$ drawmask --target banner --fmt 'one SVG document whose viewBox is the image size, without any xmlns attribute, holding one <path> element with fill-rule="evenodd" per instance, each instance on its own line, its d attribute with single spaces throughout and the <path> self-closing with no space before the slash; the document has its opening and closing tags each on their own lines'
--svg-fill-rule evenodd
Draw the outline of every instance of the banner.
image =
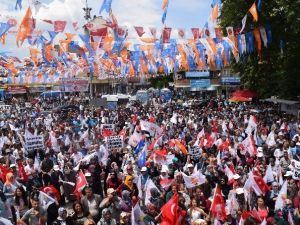
<svg viewBox="0 0 300 225">
<path fill-rule="evenodd" d="M 87 79 L 77 78 L 63 78 L 61 81 L 61 91 L 66 92 L 86 92 L 88 91 L 89 83 Z"/>
<path fill-rule="evenodd" d="M 300 162 L 295 160 L 294 159 L 294 164 L 293 179 L 296 180 L 300 180 Z"/>
<path fill-rule="evenodd" d="M 122 136 L 109 136 L 111 137 L 107 137 L 106 140 L 107 145 L 107 149 L 110 150 L 118 148 L 122 148 L 123 146 L 123 141 Z"/>
<path fill-rule="evenodd" d="M 130 146 L 135 147 L 136 147 L 138 143 L 139 143 L 142 138 L 142 135 L 140 133 L 134 132 L 130 137 L 128 143 Z"/>
<path fill-rule="evenodd" d="M 113 134 L 114 132 L 114 124 L 101 124 L 100 130 L 101 128 L 101 135 L 105 129 L 107 132 L 107 130 L 112 132 Z"/>
<path fill-rule="evenodd" d="M 155 135 L 156 131 L 159 127 L 154 123 L 149 122 L 145 121 L 140 121 L 141 129 L 142 131 L 146 131 L 149 132 L 150 136 L 154 137 L 153 136 Z"/>
<path fill-rule="evenodd" d="M 0 105 L 0 109 L 3 111 L 6 110 L 4 111 L 9 110 L 10 110 L 12 106 L 10 105 Z"/>
<path fill-rule="evenodd" d="M 11 93 L 12 94 L 23 94 L 27 93 L 27 88 L 26 86 L 16 85 L 14 86 L 8 86 L 7 88 L 7 92 Z"/>
<path fill-rule="evenodd" d="M 44 149 L 44 140 L 43 135 L 38 135 L 36 136 L 25 136 L 25 146 L 27 151 L 30 152 L 35 150 Z"/>
</svg>

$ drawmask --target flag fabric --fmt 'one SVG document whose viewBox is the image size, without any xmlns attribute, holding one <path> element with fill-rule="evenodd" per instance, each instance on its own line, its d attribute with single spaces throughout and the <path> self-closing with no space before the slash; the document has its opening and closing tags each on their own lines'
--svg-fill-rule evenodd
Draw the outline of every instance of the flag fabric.
<svg viewBox="0 0 300 225">
<path fill-rule="evenodd" d="M 56 200 L 47 194 L 42 191 L 40 191 L 39 194 L 39 201 L 42 207 L 46 210 L 48 209 L 48 208 L 51 204 L 56 202 Z"/>
<path fill-rule="evenodd" d="M 79 29 L 78 22 L 72 22 L 72 25 L 75 31 L 78 31 Z"/>
<path fill-rule="evenodd" d="M 256 195 L 261 196 L 261 195 L 265 195 L 268 190 L 269 192 L 269 188 L 263 179 L 257 172 L 253 171 L 254 172 L 250 172 L 248 178 L 245 183 L 244 187 L 245 191 L 246 189 L 249 193 L 251 188 L 252 188 L 256 194 Z"/>
<path fill-rule="evenodd" d="M 23 182 L 27 182 L 28 181 L 28 177 L 25 171 L 24 166 L 22 162 L 23 161 L 20 161 L 17 163 L 19 176 L 20 178 Z"/>
<path fill-rule="evenodd" d="M 257 0 L 257 9 L 260 13 L 261 12 L 262 0 Z"/>
<path fill-rule="evenodd" d="M 78 175 L 78 177 L 75 188 L 74 193 L 78 196 L 80 192 L 84 189 L 84 187 L 88 185 L 87 181 L 85 177 L 85 176 L 81 170 L 80 171 Z"/>
<path fill-rule="evenodd" d="M 249 119 L 247 129 L 246 127 L 245 133 L 249 134 L 248 135 L 252 133 L 254 129 L 255 130 L 257 127 L 257 121 L 255 116 L 251 115 Z"/>
<path fill-rule="evenodd" d="M 258 15 L 255 1 L 251 7 L 250 7 L 249 11 L 252 15 L 253 17 L 253 21 L 256 21 L 257 23 L 258 19 Z"/>
<path fill-rule="evenodd" d="M 162 17 L 162 24 L 165 24 L 165 22 L 167 14 L 168 6 L 164 9 L 164 11 Z"/>
<path fill-rule="evenodd" d="M 291 211 L 289 211 L 288 214 L 288 219 L 289 225 L 295 225 L 292 214 L 291 215 Z"/>
<path fill-rule="evenodd" d="M 53 21 L 51 20 L 44 19 L 41 21 L 48 23 L 49 24 L 53 24 Z"/>
<path fill-rule="evenodd" d="M 151 33 L 154 39 L 155 38 L 156 38 L 157 31 L 156 28 L 152 27 L 150 28 L 149 28 Z"/>
<path fill-rule="evenodd" d="M 20 11 L 22 8 L 22 0 L 16 0 L 15 9 L 16 11 L 19 7 Z"/>
<path fill-rule="evenodd" d="M 181 38 L 185 38 L 185 30 L 181 28 L 179 29 L 178 30 L 178 36 Z"/>
<path fill-rule="evenodd" d="M 149 147 L 145 144 L 142 151 L 140 152 L 138 158 L 137 163 L 140 168 L 144 166 L 145 166 L 147 158 L 147 148 Z"/>
<path fill-rule="evenodd" d="M 274 131 L 271 131 L 267 137 L 266 142 L 265 142 L 268 146 L 269 148 L 275 146 L 276 144 Z"/>
<path fill-rule="evenodd" d="M 1 217 L 0 218 L 0 224 L 9 225 L 13 225 L 13 223 L 11 223 L 11 221 L 5 218 Z"/>
<path fill-rule="evenodd" d="M 67 21 L 62 21 L 56 20 L 58 21 L 54 21 L 54 31 L 57 32 L 64 32 L 65 26 L 66 28 Z"/>
<path fill-rule="evenodd" d="M 163 0 L 162 10 L 165 10 L 169 3 L 169 0 Z"/>
<path fill-rule="evenodd" d="M 111 11 L 112 0 L 103 0 L 101 7 L 99 11 L 99 15 L 101 15 L 102 12 L 105 11 L 108 13 Z"/>
<path fill-rule="evenodd" d="M 139 205 L 139 203 L 138 203 L 132 208 L 131 215 L 131 224 L 134 225 L 145 225 L 144 218 L 146 216 L 144 212 L 141 209 Z"/>
<path fill-rule="evenodd" d="M 7 31 L 12 27 L 14 27 L 9 23 L 0 23 L 0 37 L 1 37 L 6 34 Z"/>
<path fill-rule="evenodd" d="M 201 172 L 200 170 L 199 170 L 195 172 L 190 176 L 188 176 L 184 173 L 182 173 L 182 176 L 184 180 L 185 184 L 187 188 L 193 188 L 202 184 L 205 183 L 206 178 L 205 177 Z"/>
<path fill-rule="evenodd" d="M 200 36 L 200 29 L 198 28 L 191 28 L 192 33 L 195 40 L 199 38 Z"/>
<path fill-rule="evenodd" d="M 178 212 L 178 195 L 177 193 L 172 196 L 172 197 L 166 204 L 162 206 L 161 211 L 162 219 L 161 223 L 168 225 L 176 225 L 180 224 L 178 222 L 179 216 L 177 210 Z"/>
<path fill-rule="evenodd" d="M 160 179 L 160 184 L 163 189 L 168 190 L 169 187 L 174 183 L 174 179 L 170 179 L 166 178 L 168 179 Z"/>
<path fill-rule="evenodd" d="M 139 176 L 138 179 L 137 186 L 139 193 L 138 195 L 140 199 L 145 199 L 145 205 L 148 205 L 149 201 L 150 203 L 151 193 L 151 189 L 156 189 L 158 193 L 160 193 L 159 189 L 156 186 L 153 181 L 149 178 L 148 177 L 147 181 L 146 181 L 144 186 L 142 186 L 141 180 L 141 176 Z"/>
<path fill-rule="evenodd" d="M 163 43 L 169 43 L 171 34 L 172 28 L 167 28 L 166 26 L 163 30 L 162 37 Z"/>
<path fill-rule="evenodd" d="M 284 200 L 287 196 L 287 181 L 286 179 L 282 186 L 277 198 L 276 199 L 275 206 L 275 210 L 282 209 L 284 206 Z"/>
<path fill-rule="evenodd" d="M 274 182 L 275 178 L 274 180 L 273 172 L 271 164 L 270 163 L 267 167 L 267 168 L 264 178 L 263 178 L 266 183 L 270 183 Z"/>
<path fill-rule="evenodd" d="M 43 187 L 40 191 L 46 194 L 50 194 L 49 193 L 53 194 L 53 195 L 55 198 L 55 200 L 60 201 L 61 195 L 60 197 L 60 192 L 52 185 L 47 186 Z"/>
<path fill-rule="evenodd" d="M 145 144 L 145 140 L 143 139 L 141 140 L 140 140 L 135 148 L 135 154 L 137 154 L 144 148 Z"/>
<path fill-rule="evenodd" d="M 210 18 L 212 21 L 216 21 L 219 16 L 219 8 L 218 4 L 215 4 L 212 9 L 211 13 Z"/>
<path fill-rule="evenodd" d="M 24 40 L 29 37 L 30 37 L 35 27 L 35 19 L 33 19 L 32 14 L 31 8 L 29 6 L 24 17 L 19 27 L 16 37 L 16 42 L 18 47 L 23 44 Z"/>
<path fill-rule="evenodd" d="M 32 0 L 32 4 L 35 8 L 35 14 L 39 14 L 38 13 L 41 8 L 48 8 L 46 5 L 38 0 Z"/>
<path fill-rule="evenodd" d="M 145 34 L 144 29 L 145 28 L 141 27 L 134 26 L 135 29 L 139 37 L 141 37 Z"/>
<path fill-rule="evenodd" d="M 175 139 L 175 146 L 185 155 L 187 155 L 188 151 L 187 153 L 187 148 L 177 139 Z"/>
<path fill-rule="evenodd" d="M 245 139 L 243 140 L 240 146 L 242 151 L 247 151 L 251 156 L 256 155 L 257 151 L 255 144 L 255 142 L 253 136 L 254 135 L 250 135 Z"/>
<path fill-rule="evenodd" d="M 226 218 L 225 202 L 223 197 L 221 191 L 220 187 L 217 185 L 212 202 L 211 209 L 212 210 L 210 210 L 213 216 L 220 220 L 223 220 L 223 222 Z"/>
<path fill-rule="evenodd" d="M 247 14 L 243 17 L 242 22 L 242 27 L 239 33 L 241 34 L 243 31 L 245 27 L 247 19 Z"/>
<path fill-rule="evenodd" d="M 260 27 L 259 29 L 262 40 L 265 47 L 267 47 L 268 41 L 267 40 L 267 36 L 266 29 L 264 27 Z"/>
</svg>

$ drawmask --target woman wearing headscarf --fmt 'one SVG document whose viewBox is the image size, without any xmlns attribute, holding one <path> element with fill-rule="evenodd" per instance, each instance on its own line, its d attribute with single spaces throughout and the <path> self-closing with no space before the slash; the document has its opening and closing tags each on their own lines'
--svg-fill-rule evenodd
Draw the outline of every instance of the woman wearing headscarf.
<svg viewBox="0 0 300 225">
<path fill-rule="evenodd" d="M 116 191 L 119 195 L 120 197 L 122 192 L 122 191 L 127 190 L 129 191 L 131 196 L 133 197 L 134 196 L 138 196 L 138 191 L 137 187 L 133 182 L 133 176 L 127 175 L 125 178 L 124 182 L 120 185 Z"/>
<path fill-rule="evenodd" d="M 102 216 L 100 220 L 97 224 L 98 225 L 117 225 L 117 223 L 115 219 L 113 217 L 112 219 L 111 212 L 108 208 L 104 208 L 106 209 L 103 209 L 102 214 Z"/>
<path fill-rule="evenodd" d="M 129 213 L 130 213 L 132 209 L 132 204 L 133 206 L 131 198 L 130 193 L 128 190 L 124 190 L 123 192 L 122 190 L 122 196 L 121 207 L 122 211 Z"/>
</svg>

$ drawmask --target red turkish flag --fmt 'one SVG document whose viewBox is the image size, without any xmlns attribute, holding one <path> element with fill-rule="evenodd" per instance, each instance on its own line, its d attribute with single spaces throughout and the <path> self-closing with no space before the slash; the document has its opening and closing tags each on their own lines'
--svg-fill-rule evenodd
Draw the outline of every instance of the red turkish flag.
<svg viewBox="0 0 300 225">
<path fill-rule="evenodd" d="M 134 27 L 139 37 L 142 37 L 143 36 L 145 32 L 144 33 L 144 28 L 142 27 L 135 27 L 137 26 Z"/>
<path fill-rule="evenodd" d="M 258 173 L 259 172 L 254 170 L 253 173 L 253 177 L 256 184 L 263 194 L 264 195 L 270 190 L 269 187 L 263 179 L 263 177 Z"/>
<path fill-rule="evenodd" d="M 84 187 L 88 185 L 87 181 L 85 177 L 85 176 L 81 170 L 80 171 L 78 175 L 78 177 L 75 188 L 74 193 L 78 196 L 80 192 L 84 189 Z"/>
<path fill-rule="evenodd" d="M 103 37 L 107 36 L 107 28 L 99 28 L 101 29 L 97 29 L 96 31 L 90 31 L 90 35 L 93 36 Z"/>
<path fill-rule="evenodd" d="M 191 29 L 194 39 L 198 39 L 200 35 L 200 31 L 199 28 L 191 28 Z"/>
<path fill-rule="evenodd" d="M 110 130 L 106 129 L 103 129 L 102 132 L 102 136 L 104 137 L 108 137 L 114 135 L 114 132 Z"/>
<path fill-rule="evenodd" d="M 172 196 L 172 197 L 166 204 L 162 206 L 161 211 L 162 216 L 162 220 L 161 224 L 170 225 L 178 225 L 178 222 L 179 216 L 177 212 L 178 210 L 178 195 L 177 193 Z"/>
<path fill-rule="evenodd" d="M 16 164 L 18 165 L 19 177 L 20 177 L 22 181 L 26 182 L 28 181 L 28 177 L 25 171 L 24 166 L 22 162 L 23 161 L 20 161 Z"/>
<path fill-rule="evenodd" d="M 52 193 L 56 200 L 59 201 L 60 199 L 60 192 L 52 185 L 48 185 L 50 186 L 46 186 L 41 189 L 41 191 L 47 194 L 47 195 L 51 195 L 48 193 Z"/>
<path fill-rule="evenodd" d="M 163 35 L 162 33 L 163 39 L 163 43 L 169 43 L 171 34 L 172 28 L 164 28 L 163 31 Z"/>
<path fill-rule="evenodd" d="M 54 31 L 57 32 L 63 32 L 65 28 L 67 22 L 65 21 L 54 21 Z"/>
<path fill-rule="evenodd" d="M 221 189 L 217 185 L 215 192 L 211 207 L 211 211 L 212 215 L 216 217 L 220 220 L 225 220 L 226 218 L 225 202 L 221 192 Z"/>
</svg>

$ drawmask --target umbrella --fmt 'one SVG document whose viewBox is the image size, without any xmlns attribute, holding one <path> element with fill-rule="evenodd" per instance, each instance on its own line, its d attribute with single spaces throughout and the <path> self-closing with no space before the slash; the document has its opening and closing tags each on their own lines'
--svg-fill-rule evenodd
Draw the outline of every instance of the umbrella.
<svg viewBox="0 0 300 225">
<path fill-rule="evenodd" d="M 234 96 L 228 100 L 231 102 L 247 102 L 252 100 L 250 99 L 245 97 L 239 96 Z"/>
</svg>

